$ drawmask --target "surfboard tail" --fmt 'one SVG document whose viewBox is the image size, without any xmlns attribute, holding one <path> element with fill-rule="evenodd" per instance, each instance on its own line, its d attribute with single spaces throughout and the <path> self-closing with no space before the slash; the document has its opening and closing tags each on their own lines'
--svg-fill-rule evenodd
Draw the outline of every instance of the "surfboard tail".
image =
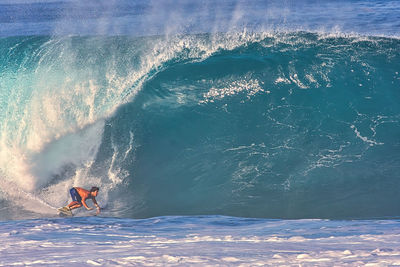
<svg viewBox="0 0 400 267">
<path fill-rule="evenodd" d="M 59 215 L 62 216 L 73 216 L 71 209 L 69 207 L 65 206 L 65 207 L 58 208 Z"/>
</svg>

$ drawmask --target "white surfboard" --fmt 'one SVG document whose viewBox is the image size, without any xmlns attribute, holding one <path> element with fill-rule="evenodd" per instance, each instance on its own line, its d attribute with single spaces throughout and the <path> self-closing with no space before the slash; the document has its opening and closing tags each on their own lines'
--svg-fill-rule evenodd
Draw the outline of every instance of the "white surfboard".
<svg viewBox="0 0 400 267">
<path fill-rule="evenodd" d="M 66 206 L 64 207 L 58 208 L 59 215 L 62 216 L 73 216 L 72 211 Z"/>
</svg>

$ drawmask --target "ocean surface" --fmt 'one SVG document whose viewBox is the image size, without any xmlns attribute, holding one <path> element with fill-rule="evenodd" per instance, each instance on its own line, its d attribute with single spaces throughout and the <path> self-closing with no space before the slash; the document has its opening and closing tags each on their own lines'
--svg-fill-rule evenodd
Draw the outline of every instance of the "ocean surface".
<svg viewBox="0 0 400 267">
<path fill-rule="evenodd" d="M 212 0 L 160 1 L 0 0 L 0 266 L 21 265 L 54 266 L 73 265 L 294 265 L 348 265 L 379 264 L 384 266 L 400 264 L 400 82 L 400 1 L 315 1 L 268 1 Z M 89 188 L 96 185 L 101 188 L 97 200 L 103 209 L 98 217 L 83 209 L 75 210 L 73 218 L 59 218 L 56 209 L 70 203 L 69 189 L 74 186 Z"/>
</svg>

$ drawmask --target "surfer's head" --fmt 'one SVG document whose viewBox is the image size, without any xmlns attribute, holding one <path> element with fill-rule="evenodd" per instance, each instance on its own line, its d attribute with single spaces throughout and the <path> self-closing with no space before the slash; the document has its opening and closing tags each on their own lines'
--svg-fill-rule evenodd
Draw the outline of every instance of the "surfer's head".
<svg viewBox="0 0 400 267">
<path fill-rule="evenodd" d="M 97 196 L 98 192 L 99 192 L 99 188 L 97 187 L 93 187 L 90 189 L 91 195 L 96 196 Z"/>
</svg>

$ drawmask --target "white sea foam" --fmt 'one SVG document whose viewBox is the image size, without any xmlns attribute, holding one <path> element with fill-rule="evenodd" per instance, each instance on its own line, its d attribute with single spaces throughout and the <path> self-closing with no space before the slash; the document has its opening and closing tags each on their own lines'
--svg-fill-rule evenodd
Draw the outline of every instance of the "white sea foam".
<svg viewBox="0 0 400 267">
<path fill-rule="evenodd" d="M 361 139 L 363 142 L 367 143 L 371 146 L 378 145 L 383 145 L 383 143 L 375 141 L 375 140 L 368 139 L 367 137 L 361 135 L 360 131 L 359 131 L 355 125 L 351 125 L 350 128 L 353 129 L 355 134 L 356 134 L 357 138 Z"/>
<path fill-rule="evenodd" d="M 211 265 L 249 266 L 266 265 L 312 265 L 325 266 L 338 265 L 343 266 L 366 265 L 397 265 L 400 261 L 400 241 L 399 222 L 391 220 L 383 221 L 376 220 L 362 221 L 296 220 L 283 221 L 279 220 L 245 219 L 213 216 L 204 216 L 200 217 L 164 217 L 142 220 L 95 218 L 76 218 L 72 220 L 38 220 L 0 223 L 0 252 L 3 256 L 0 260 L 0 266 L 23 265 L 34 265 L 47 266 L 77 264 L 84 264 L 96 266 L 125 265 L 194 265 L 198 266 Z"/>
<path fill-rule="evenodd" d="M 270 93 L 269 91 L 265 91 L 262 87 L 262 82 L 260 82 L 256 79 L 250 79 L 248 80 L 239 80 L 228 83 L 223 83 L 220 85 L 211 88 L 208 92 L 203 95 L 204 99 L 199 102 L 201 103 L 212 102 L 218 99 L 221 99 L 227 96 L 235 95 L 241 92 L 246 92 L 248 99 L 259 92 L 263 92 Z"/>
</svg>

